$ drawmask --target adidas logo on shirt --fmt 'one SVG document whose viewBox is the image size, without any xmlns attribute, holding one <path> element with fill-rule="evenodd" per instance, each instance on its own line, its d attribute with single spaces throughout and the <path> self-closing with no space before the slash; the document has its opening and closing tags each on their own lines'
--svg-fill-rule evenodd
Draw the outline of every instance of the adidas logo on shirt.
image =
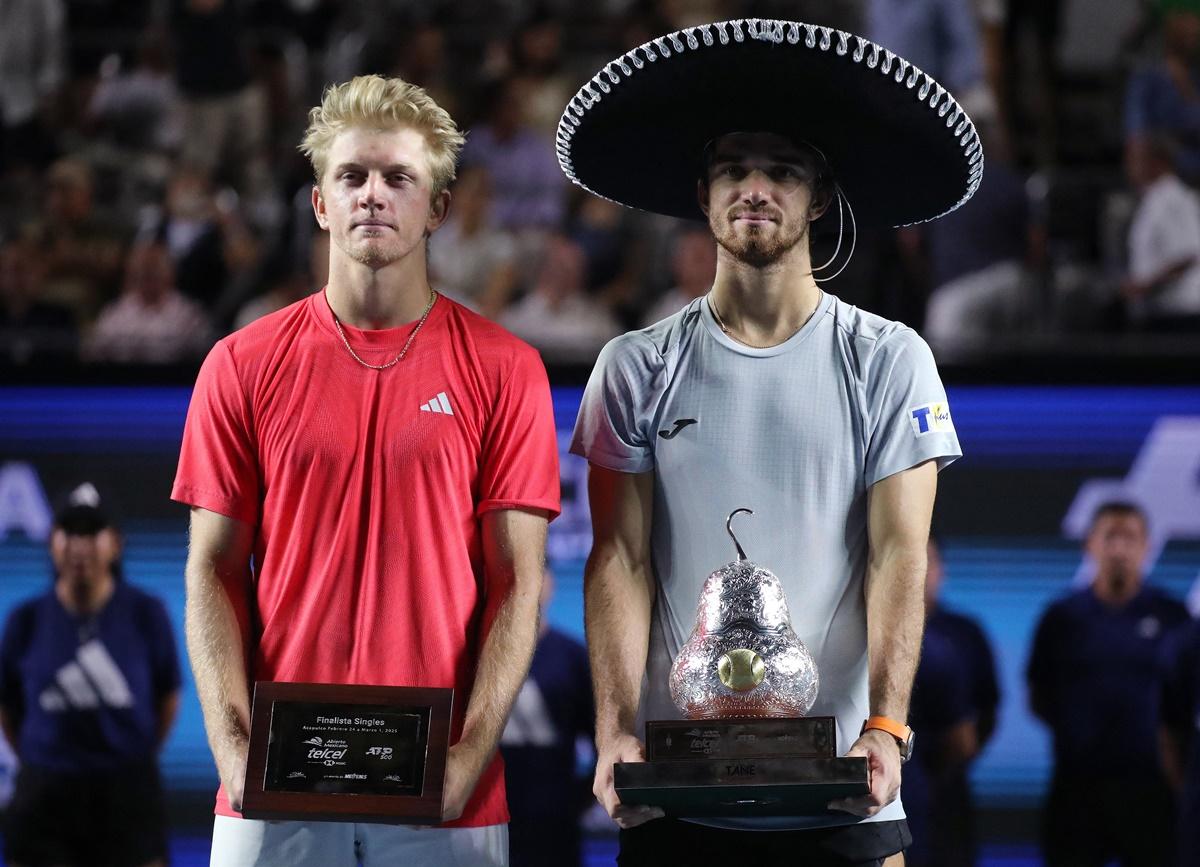
<svg viewBox="0 0 1200 867">
<path fill-rule="evenodd" d="M 439 392 L 435 398 L 420 406 L 420 411 L 425 412 L 430 412 L 449 415 L 454 415 L 449 399 L 445 392 Z"/>
<path fill-rule="evenodd" d="M 69 709 L 90 709 L 102 705 L 114 708 L 125 708 L 133 706 L 133 697 L 127 681 L 117 665 L 103 644 L 96 638 L 80 646 L 73 661 L 60 668 L 55 677 L 55 684 L 47 687 L 38 698 L 41 706 L 46 712 L 61 712 Z"/>
</svg>

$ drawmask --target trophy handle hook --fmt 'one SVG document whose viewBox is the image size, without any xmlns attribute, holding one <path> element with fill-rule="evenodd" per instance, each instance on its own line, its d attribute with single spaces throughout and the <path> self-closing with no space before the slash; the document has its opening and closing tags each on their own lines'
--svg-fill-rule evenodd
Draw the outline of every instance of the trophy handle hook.
<svg viewBox="0 0 1200 867">
<path fill-rule="evenodd" d="M 740 513 L 744 513 L 753 514 L 753 510 L 745 507 L 736 509 L 728 516 L 726 524 L 727 532 L 735 544 L 739 560 L 746 560 L 747 558 L 743 549 L 733 531 L 731 525 L 734 516 Z"/>
</svg>

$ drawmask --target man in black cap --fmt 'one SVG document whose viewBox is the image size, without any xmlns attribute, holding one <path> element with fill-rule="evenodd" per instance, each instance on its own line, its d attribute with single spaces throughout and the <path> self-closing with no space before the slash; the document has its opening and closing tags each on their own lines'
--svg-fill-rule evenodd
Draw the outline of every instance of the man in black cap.
<svg viewBox="0 0 1200 867">
<path fill-rule="evenodd" d="M 818 273 L 852 254 L 855 220 L 890 226 L 933 219 L 969 198 L 983 169 L 975 130 L 946 90 L 904 60 L 857 36 L 794 22 L 748 19 L 690 28 L 653 40 L 607 64 L 569 103 L 558 134 L 560 164 L 569 178 L 593 193 L 633 207 L 708 222 L 719 249 L 713 290 L 663 322 L 616 339 L 602 351 L 583 399 L 571 450 L 589 459 L 594 545 L 585 575 L 587 631 L 596 693 L 598 762 L 594 792 L 622 828 L 620 865 L 721 864 L 749 859 L 758 864 L 877 864 L 910 842 L 899 800 L 900 766 L 912 750 L 912 732 L 904 722 L 921 639 L 926 546 L 938 471 L 961 454 L 941 382 L 928 347 L 914 331 L 846 304 L 821 290 Z M 821 687 L 811 714 L 836 718 L 838 752 L 868 758 L 870 794 L 832 802 L 816 815 L 704 819 L 704 825 L 662 818 L 662 809 L 621 804 L 613 783 L 613 763 L 642 761 L 641 722 L 679 717 L 668 698 L 667 671 L 690 631 L 703 577 L 729 557 L 718 523 L 737 507 L 753 507 L 746 547 L 781 579 L 796 634 L 813 654 Z M 839 245 L 829 263 L 813 266 L 809 226 L 826 213 L 838 215 Z"/>
<path fill-rule="evenodd" d="M 9 616 L 0 644 L 0 722 L 21 763 L 14 795 L 5 817 L 4 852 L 8 863 L 28 867 L 89 864 L 110 867 L 145 867 L 164 864 L 167 854 L 164 804 L 156 757 L 175 717 L 179 700 L 180 676 L 172 630 L 162 603 L 117 577 L 122 538 L 101 508 L 94 487 L 85 485 L 76 490 L 56 517 L 49 544 L 56 575 L 52 589 L 19 605 Z"/>
</svg>

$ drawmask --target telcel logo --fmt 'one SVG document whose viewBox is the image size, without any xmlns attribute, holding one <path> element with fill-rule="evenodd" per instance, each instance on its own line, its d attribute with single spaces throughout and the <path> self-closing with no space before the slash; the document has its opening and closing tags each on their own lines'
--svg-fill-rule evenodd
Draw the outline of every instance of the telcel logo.
<svg viewBox="0 0 1200 867">
<path fill-rule="evenodd" d="M 314 748 L 309 750 L 308 755 L 308 759 L 319 760 L 334 760 L 343 758 L 349 750 L 345 749 L 328 749 Z"/>
</svg>

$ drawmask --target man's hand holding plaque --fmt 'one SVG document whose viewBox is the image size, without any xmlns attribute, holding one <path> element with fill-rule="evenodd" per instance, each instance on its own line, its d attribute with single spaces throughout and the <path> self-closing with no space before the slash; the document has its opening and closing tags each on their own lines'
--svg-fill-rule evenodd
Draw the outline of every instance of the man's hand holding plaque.
<svg viewBox="0 0 1200 867">
<path fill-rule="evenodd" d="M 617 794 L 614 783 L 614 766 L 618 763 L 637 763 L 646 761 L 644 744 L 633 735 L 621 733 L 597 742 L 597 765 L 593 788 L 593 794 L 620 828 L 631 828 L 665 815 L 661 808 L 654 806 L 643 806 L 622 803 Z"/>
</svg>

